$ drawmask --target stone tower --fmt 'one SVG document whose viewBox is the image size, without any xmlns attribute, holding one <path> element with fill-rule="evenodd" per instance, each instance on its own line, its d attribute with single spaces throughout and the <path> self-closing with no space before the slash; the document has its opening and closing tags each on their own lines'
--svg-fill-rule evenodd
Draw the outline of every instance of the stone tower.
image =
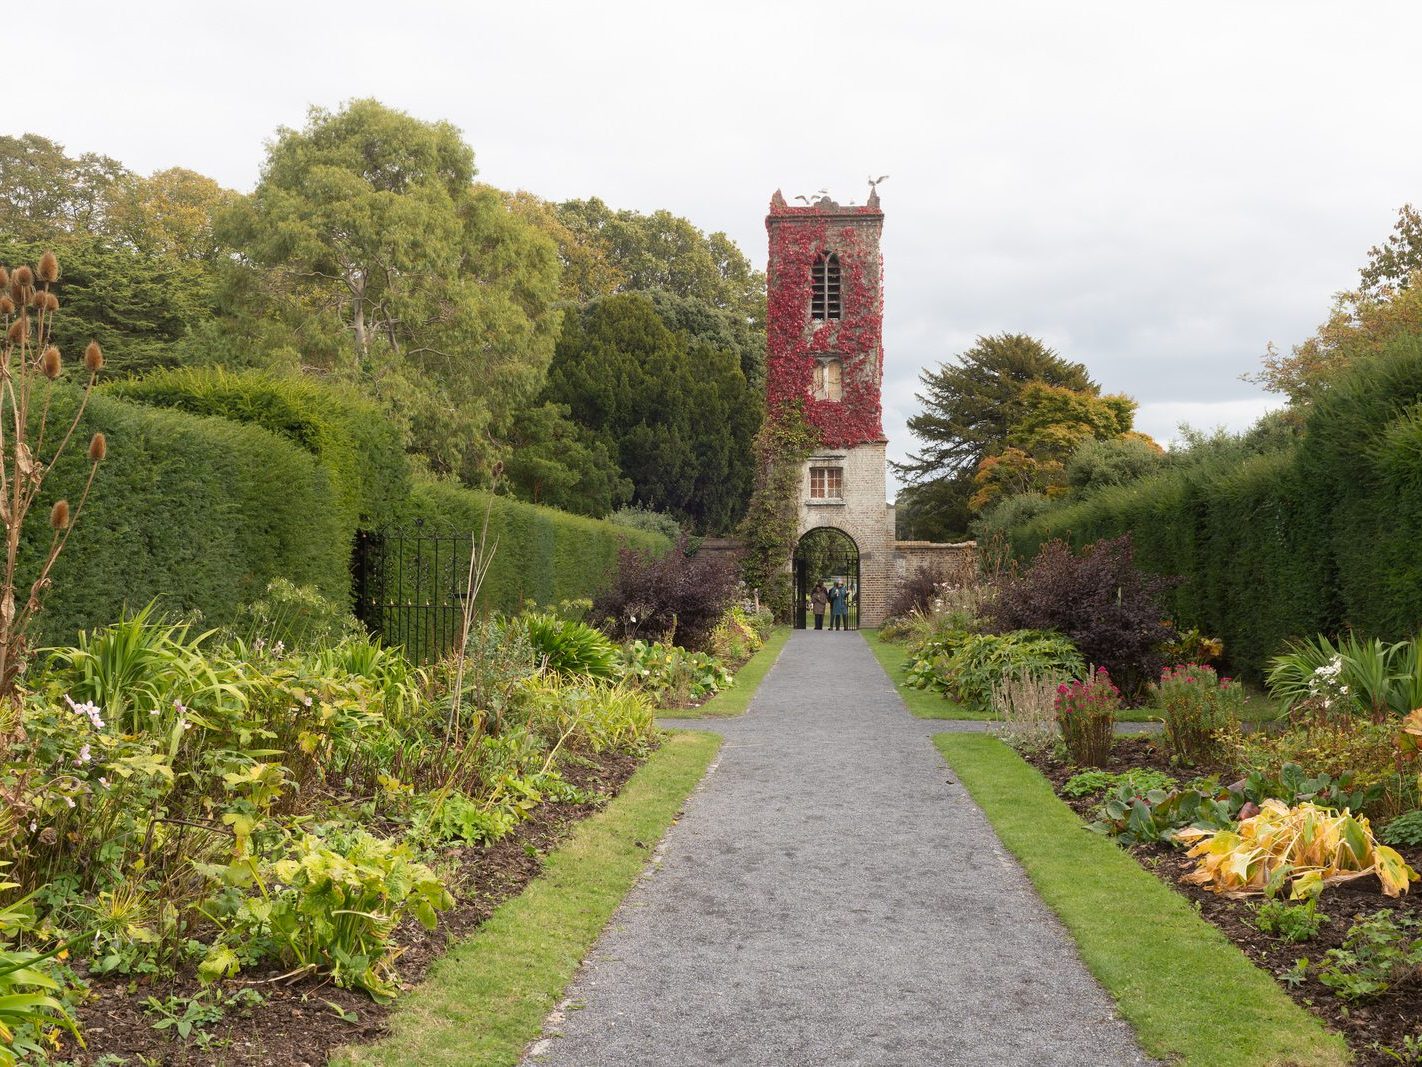
<svg viewBox="0 0 1422 1067">
<path fill-rule="evenodd" d="M 767 340 L 767 401 L 771 414 L 799 399 L 810 422 L 819 431 L 821 446 L 802 468 L 798 536 L 825 526 L 847 534 L 858 551 L 858 622 L 869 627 L 882 621 L 889 590 L 895 545 L 893 511 L 886 501 L 886 445 L 881 414 L 883 288 L 880 240 L 884 218 L 875 192 L 865 206 L 842 207 L 826 197 L 806 206 L 790 206 L 777 190 L 766 221 L 769 238 Z"/>
<path fill-rule="evenodd" d="M 772 416 L 793 402 L 802 401 L 807 420 L 819 431 L 820 447 L 801 467 L 797 539 L 825 527 L 845 534 L 857 550 L 856 624 L 873 627 L 882 622 L 895 584 L 915 568 L 929 566 L 945 581 L 959 582 L 976 571 L 975 545 L 896 541 L 893 506 L 887 503 L 886 439 L 882 427 L 881 389 L 883 365 L 883 264 L 880 243 L 884 218 L 876 190 L 872 190 L 866 205 L 842 207 L 826 196 L 805 206 L 790 206 L 778 190 L 772 198 L 766 222 L 769 237 L 767 339 L 767 406 Z M 806 575 L 797 565 L 797 591 L 804 593 Z"/>
</svg>

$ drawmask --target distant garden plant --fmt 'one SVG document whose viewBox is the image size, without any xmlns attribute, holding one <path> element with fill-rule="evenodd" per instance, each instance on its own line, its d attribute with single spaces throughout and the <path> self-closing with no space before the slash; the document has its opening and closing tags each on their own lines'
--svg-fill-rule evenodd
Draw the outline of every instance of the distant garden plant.
<svg viewBox="0 0 1422 1067">
<path fill-rule="evenodd" d="M 1163 668 L 1156 688 L 1158 704 L 1162 713 L 1166 747 L 1174 759 L 1186 764 L 1209 765 L 1218 757 L 1221 731 L 1237 720 L 1244 701 L 1242 685 L 1231 678 L 1219 678 L 1212 667 L 1196 663 L 1189 663 Z"/>
<path fill-rule="evenodd" d="M 708 649 L 712 633 L 736 597 L 738 582 L 735 563 L 724 555 L 689 551 L 688 540 L 684 534 L 668 552 L 659 555 L 628 548 L 620 550 L 616 575 L 609 586 L 594 602 L 592 614 L 616 639 L 662 641 L 695 650 Z"/>
<path fill-rule="evenodd" d="M 53 252 L 45 252 L 36 266 L 0 267 L 0 320 L 6 332 L 0 369 L 0 426 L 6 427 L 0 451 L 0 522 L 5 536 L 5 562 L 0 584 L 0 698 L 10 697 L 27 658 L 29 632 L 42 604 L 52 570 L 84 508 L 99 465 L 106 456 L 107 442 L 102 432 L 92 435 L 88 447 L 89 474 L 78 501 L 55 500 L 49 509 L 50 544 L 33 566 L 22 558 L 22 539 L 27 516 L 37 504 L 46 478 L 75 435 L 105 359 L 97 342 L 90 342 L 82 357 L 84 382 L 80 400 L 72 415 L 51 426 L 49 419 L 58 381 L 64 373 L 64 357 L 51 339 L 60 302 L 53 290 L 61 269 Z"/>
<path fill-rule="evenodd" d="M 1109 758 L 1116 712 L 1120 705 L 1120 690 L 1112 681 L 1109 671 L 1104 667 L 1099 667 L 1084 681 L 1076 680 L 1058 685 L 1055 708 L 1058 723 L 1070 760 L 1078 766 L 1103 766 Z"/>
<path fill-rule="evenodd" d="M 984 614 L 997 632 L 1025 629 L 1052 630 L 1069 637 L 1086 661 L 1106 667 L 1128 698 L 1139 697 L 1161 668 L 1160 648 L 1177 636 L 1166 620 L 1162 599 L 1174 580 L 1140 572 L 1134 565 L 1130 535 L 1092 543 L 1077 556 L 1063 540 L 1048 542 L 1024 572 L 1004 578 Z"/>
</svg>

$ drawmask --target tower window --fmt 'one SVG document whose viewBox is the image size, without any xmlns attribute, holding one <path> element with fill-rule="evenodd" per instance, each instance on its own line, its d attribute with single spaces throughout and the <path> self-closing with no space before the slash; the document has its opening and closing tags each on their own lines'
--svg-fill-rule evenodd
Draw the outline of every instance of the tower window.
<svg viewBox="0 0 1422 1067">
<path fill-rule="evenodd" d="M 810 498 L 814 500 L 833 500 L 842 499 L 843 495 L 842 484 L 842 468 L 836 467 L 811 467 L 809 472 L 810 476 Z"/>
<path fill-rule="evenodd" d="M 823 252 L 816 256 L 812 269 L 812 287 L 811 316 L 813 320 L 837 320 L 841 318 L 841 271 L 837 255 L 830 252 Z"/>
<path fill-rule="evenodd" d="M 838 402 L 843 400 L 842 383 L 842 362 L 837 358 L 817 360 L 813 375 L 813 395 L 815 399 Z"/>
</svg>

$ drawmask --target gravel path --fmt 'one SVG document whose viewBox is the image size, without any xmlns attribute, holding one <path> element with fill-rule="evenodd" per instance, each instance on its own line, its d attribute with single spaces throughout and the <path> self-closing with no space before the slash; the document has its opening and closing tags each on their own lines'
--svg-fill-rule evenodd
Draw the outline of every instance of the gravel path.
<svg viewBox="0 0 1422 1067">
<path fill-rule="evenodd" d="M 1146 1063 L 1126 1025 L 1114 1017 L 1110 1001 L 1084 970 L 1071 943 L 927 739 L 950 724 L 913 720 L 859 633 L 795 632 L 742 719 L 699 723 L 727 737 L 720 759 L 666 838 L 657 866 L 629 895 L 571 988 L 568 1001 L 524 1062 L 557 1067 L 888 1065 L 1097 1065 Z"/>
</svg>

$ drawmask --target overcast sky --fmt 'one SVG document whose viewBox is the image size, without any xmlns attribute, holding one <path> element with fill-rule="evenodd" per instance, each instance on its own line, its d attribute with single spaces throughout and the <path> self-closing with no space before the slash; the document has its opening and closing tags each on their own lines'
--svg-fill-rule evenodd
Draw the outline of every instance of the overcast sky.
<svg viewBox="0 0 1422 1067">
<path fill-rule="evenodd" d="M 673 210 L 708 231 L 725 230 L 763 267 L 766 202 L 778 186 L 788 197 L 826 187 L 842 202 L 865 199 L 867 174 L 891 174 L 881 191 L 886 218 L 885 418 L 892 456 L 905 453 L 918 371 L 964 350 L 979 333 L 1027 331 L 1086 366 L 1104 387 L 1139 399 L 1138 427 L 1166 441 L 1178 422 L 1243 429 L 1275 401 L 1238 377 L 1255 369 L 1267 342 L 1297 343 L 1324 318 L 1333 292 L 1355 285 L 1367 248 L 1385 237 L 1402 202 L 1422 199 L 1421 75 L 1413 48 L 1422 28 L 1422 4 L 1293 0 L 913 3 L 570 2 L 470 3 L 85 3 L 36 27 L 50 71 L 12 120 L 78 151 L 102 151 L 143 172 L 182 164 L 246 192 L 254 185 L 265 142 L 279 125 L 302 125 L 306 108 L 369 95 L 426 119 L 448 119 L 465 131 L 484 181 L 557 199 L 597 195 L 615 207 Z"/>
</svg>

